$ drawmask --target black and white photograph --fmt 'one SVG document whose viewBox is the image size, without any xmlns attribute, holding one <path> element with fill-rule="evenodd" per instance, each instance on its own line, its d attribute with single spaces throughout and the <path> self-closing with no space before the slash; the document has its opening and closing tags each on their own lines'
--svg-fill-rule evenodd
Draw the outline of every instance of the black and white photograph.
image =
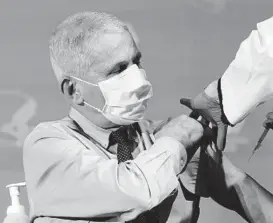
<svg viewBox="0 0 273 223">
<path fill-rule="evenodd" d="M 0 55 L 1 61 L 0 104 L 0 217 L 3 223 L 90 223 L 95 222 L 140 223 L 273 223 L 273 119 L 273 0 L 93 0 L 48 0 L 44 1 L 26 0 L 0 0 Z"/>
</svg>

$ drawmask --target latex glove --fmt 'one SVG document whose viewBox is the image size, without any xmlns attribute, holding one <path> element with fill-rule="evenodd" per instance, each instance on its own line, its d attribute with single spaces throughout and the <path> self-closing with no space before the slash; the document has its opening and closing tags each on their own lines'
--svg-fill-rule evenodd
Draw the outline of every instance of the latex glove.
<svg viewBox="0 0 273 223">
<path fill-rule="evenodd" d="M 222 151 L 225 147 L 226 143 L 226 139 L 228 124 L 224 123 L 222 117 L 223 115 L 221 107 L 219 101 L 218 96 L 217 85 L 217 81 L 214 81 L 201 93 L 198 95 L 193 99 L 181 98 L 180 103 L 197 112 L 198 113 L 208 121 L 212 124 L 212 130 L 216 137 L 216 141 L 217 149 Z"/>
</svg>

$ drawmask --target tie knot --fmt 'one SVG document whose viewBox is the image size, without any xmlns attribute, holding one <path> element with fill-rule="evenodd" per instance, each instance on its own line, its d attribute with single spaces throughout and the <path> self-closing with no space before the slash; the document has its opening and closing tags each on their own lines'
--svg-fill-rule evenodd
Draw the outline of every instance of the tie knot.
<svg viewBox="0 0 273 223">
<path fill-rule="evenodd" d="M 113 131 L 110 135 L 110 140 L 109 145 L 112 145 L 117 144 L 117 155 L 118 163 L 127 161 L 128 160 L 133 159 L 132 154 L 131 154 L 137 146 L 138 143 L 136 142 L 135 138 L 137 135 L 135 131 L 132 127 L 133 126 L 123 126 L 118 129 L 119 130 Z"/>
<path fill-rule="evenodd" d="M 126 142 L 128 143 L 129 142 L 135 141 L 135 140 L 137 136 L 136 131 L 131 127 L 133 126 L 123 126 L 118 129 L 112 132 L 111 132 L 110 136 L 110 140 L 111 144 L 117 144 L 115 143 L 121 144 L 122 142 L 122 144 Z"/>
</svg>

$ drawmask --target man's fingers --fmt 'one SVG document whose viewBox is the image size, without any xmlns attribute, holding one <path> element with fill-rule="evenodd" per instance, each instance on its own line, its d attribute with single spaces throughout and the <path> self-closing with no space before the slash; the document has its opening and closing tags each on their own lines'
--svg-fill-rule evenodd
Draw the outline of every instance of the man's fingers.
<svg viewBox="0 0 273 223">
<path fill-rule="evenodd" d="M 184 105 L 189 108 L 193 110 L 194 110 L 194 106 L 192 104 L 192 100 L 187 98 L 181 98 L 180 101 L 181 104 Z"/>
</svg>

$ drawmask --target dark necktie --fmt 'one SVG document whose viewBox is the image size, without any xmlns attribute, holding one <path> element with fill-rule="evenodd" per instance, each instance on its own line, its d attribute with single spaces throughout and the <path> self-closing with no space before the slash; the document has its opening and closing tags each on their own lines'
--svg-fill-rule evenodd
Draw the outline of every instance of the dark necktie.
<svg viewBox="0 0 273 223">
<path fill-rule="evenodd" d="M 119 130 L 113 131 L 110 135 L 110 144 L 117 144 L 117 155 L 118 163 L 125 162 L 125 161 L 133 159 L 132 154 L 132 153 L 136 146 L 136 142 L 134 138 L 135 136 L 130 126 L 123 126 L 118 129 Z"/>
</svg>

